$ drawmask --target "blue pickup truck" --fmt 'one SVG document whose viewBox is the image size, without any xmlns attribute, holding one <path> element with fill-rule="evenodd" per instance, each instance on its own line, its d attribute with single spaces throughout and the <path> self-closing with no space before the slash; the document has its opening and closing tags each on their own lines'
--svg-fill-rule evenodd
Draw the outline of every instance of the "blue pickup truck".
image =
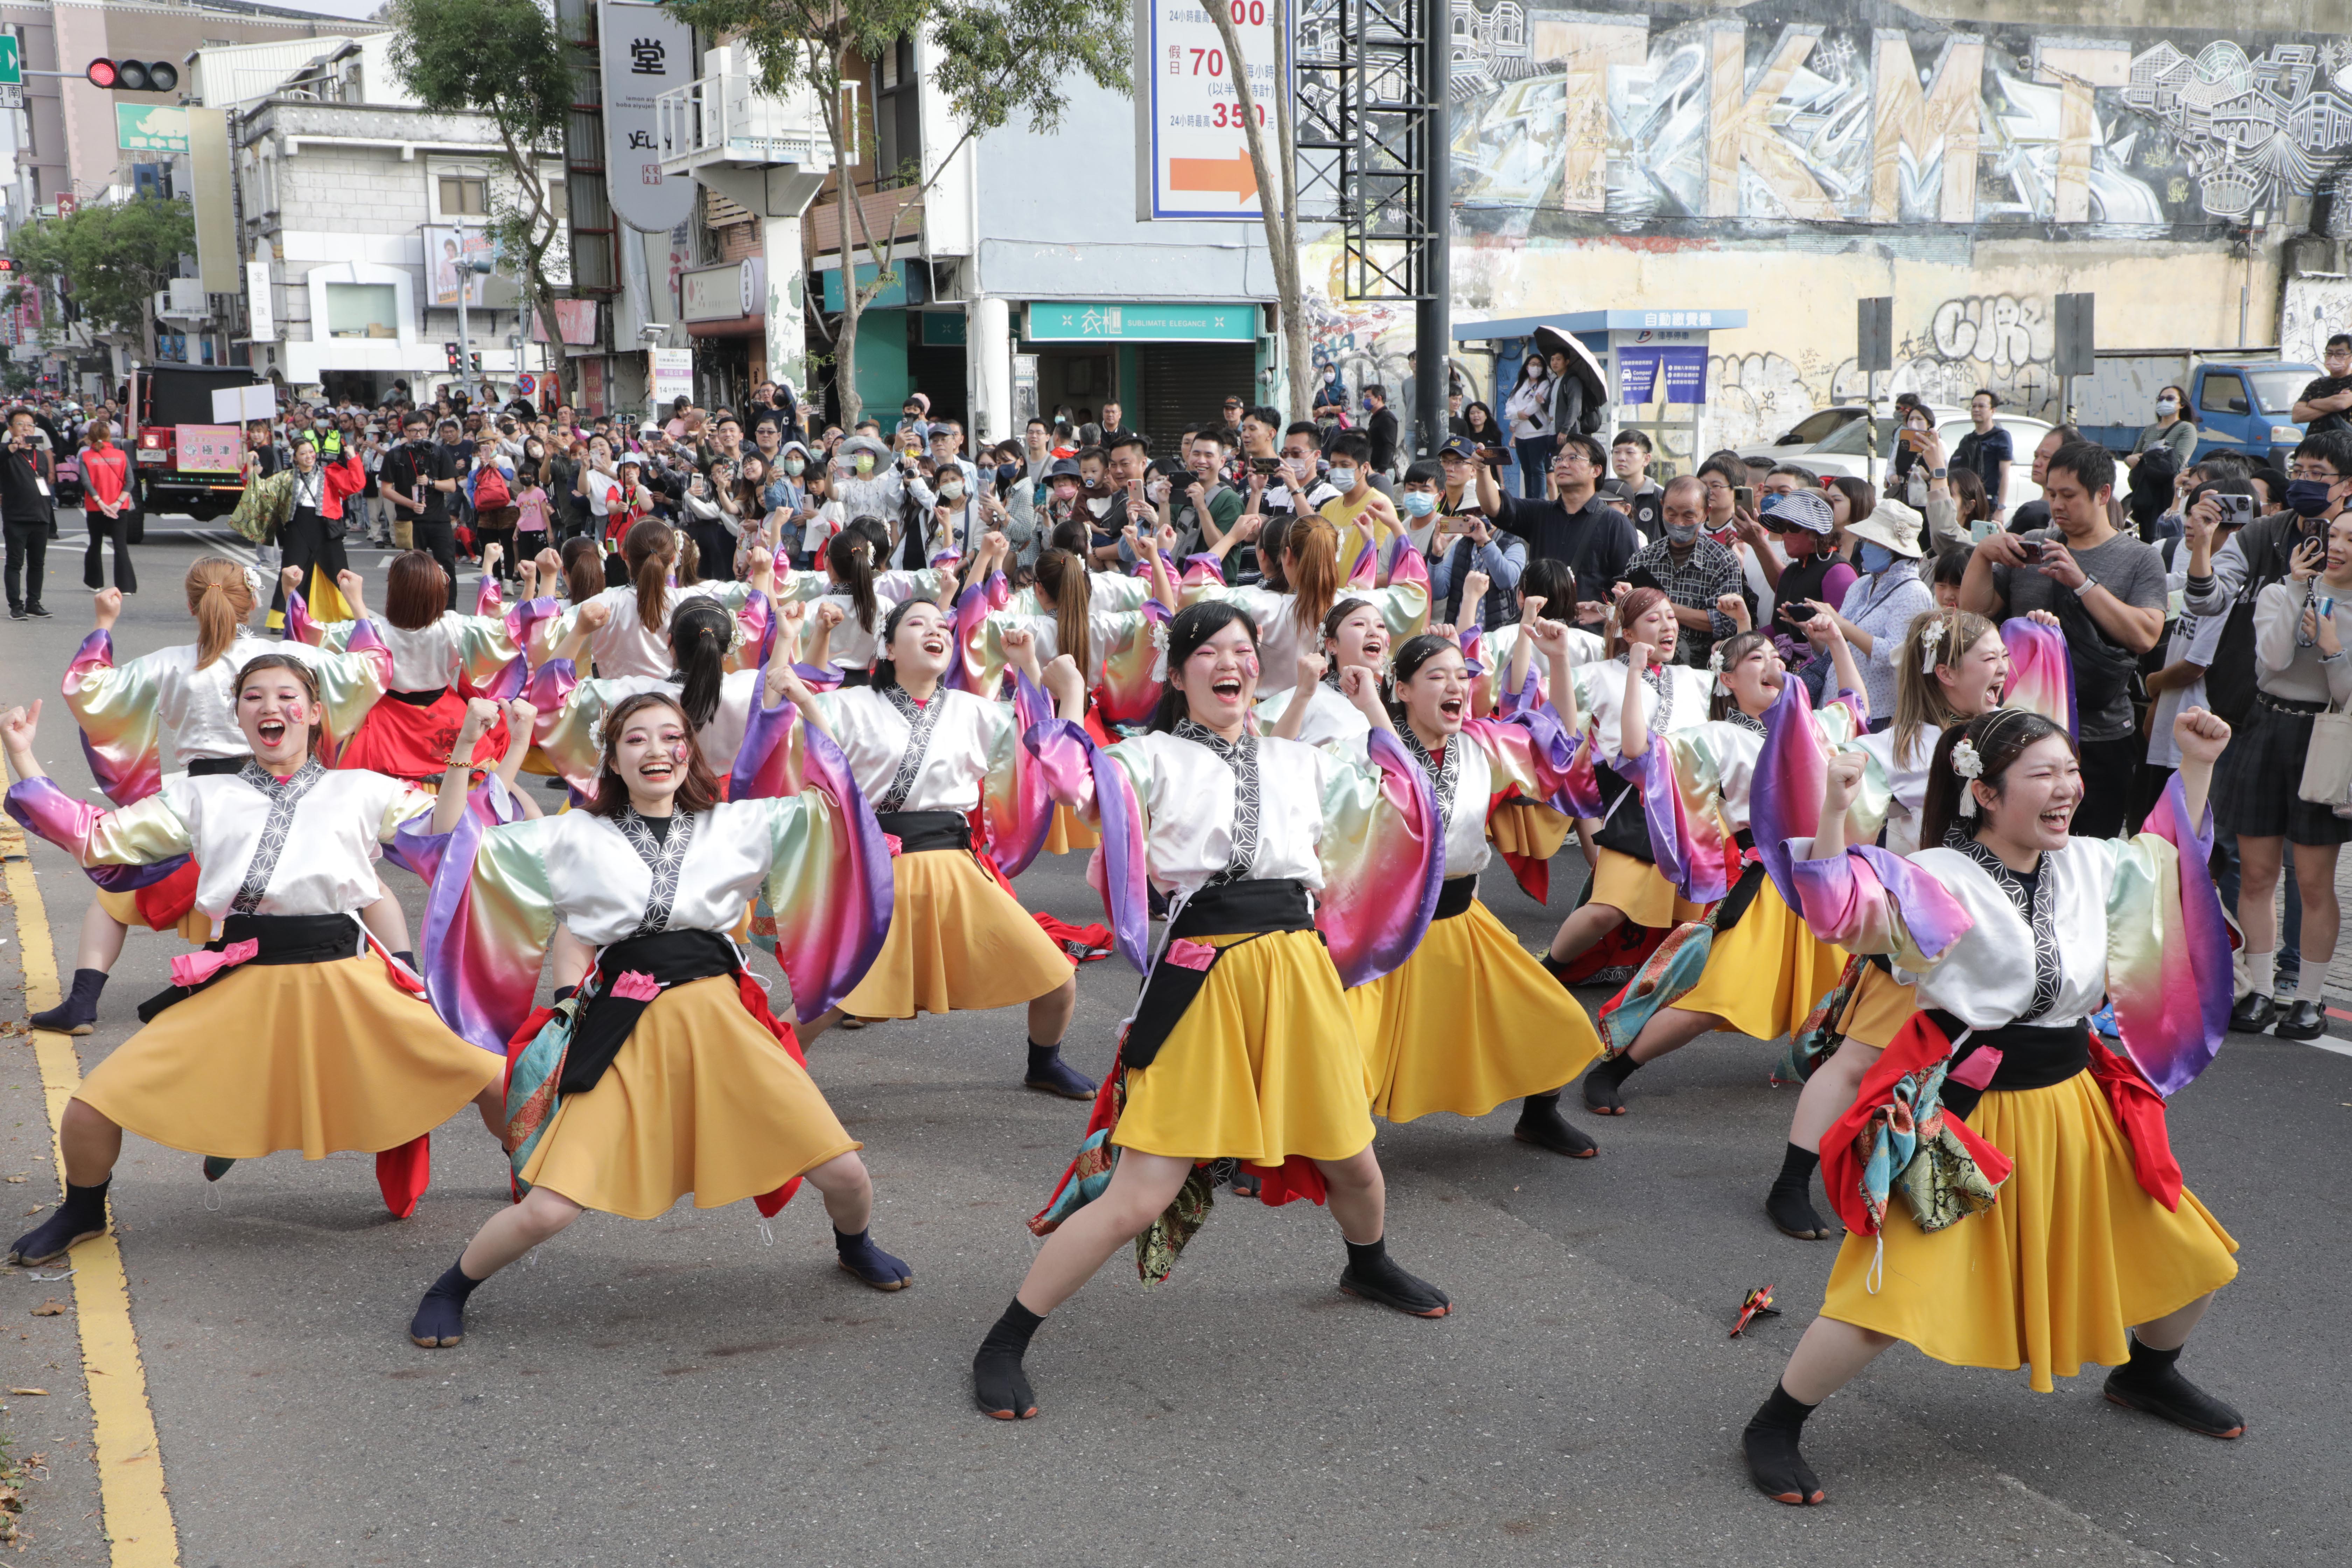
<svg viewBox="0 0 2352 1568">
<path fill-rule="evenodd" d="M 2315 364 L 2279 359 L 2275 347 L 2238 349 L 2116 350 L 2097 352 L 2095 374 L 2074 384 L 2078 424 L 2087 437 L 2119 454 L 2130 451 L 2142 428 L 2155 422 L 2158 394 L 2168 385 L 2185 389 L 2189 402 L 2182 413 L 2198 426 L 2197 459 L 2219 451 L 2242 454 L 2257 464 L 2284 468 L 2287 455 L 2304 438 L 2305 429 L 2292 419 L 2292 408 L 2303 388 L 2324 373 Z"/>
</svg>

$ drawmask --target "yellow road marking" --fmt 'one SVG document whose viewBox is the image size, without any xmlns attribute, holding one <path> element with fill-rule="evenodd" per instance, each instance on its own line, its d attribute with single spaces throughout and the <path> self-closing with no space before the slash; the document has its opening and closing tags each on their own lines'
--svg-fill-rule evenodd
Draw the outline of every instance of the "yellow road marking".
<svg viewBox="0 0 2352 1568">
<path fill-rule="evenodd" d="M 79 1246 L 70 1256 L 89 1401 L 105 1524 L 115 1568 L 176 1568 L 180 1555 L 118 1244 L 112 1233 Z M 0 819 L 0 863 L 5 865 L 5 885 L 15 905 L 28 1012 L 55 1006 L 61 998 L 49 925 L 21 831 Z M 54 1136 L 66 1106 L 80 1081 L 79 1062 L 69 1036 L 38 1029 L 32 1034 Z M 56 1156 L 62 1182 L 62 1150 Z"/>
</svg>

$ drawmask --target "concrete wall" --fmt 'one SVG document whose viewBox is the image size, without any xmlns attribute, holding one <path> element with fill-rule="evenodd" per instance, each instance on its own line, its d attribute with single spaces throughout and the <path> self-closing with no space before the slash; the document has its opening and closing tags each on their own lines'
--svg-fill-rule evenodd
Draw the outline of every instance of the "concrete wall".
<svg viewBox="0 0 2352 1568">
<path fill-rule="evenodd" d="M 1746 309 L 1751 325 L 1712 339 L 1710 444 L 1770 437 L 1821 404 L 1856 394 L 1854 300 L 1894 296 L 1897 368 L 1880 391 L 1916 390 L 1948 402 L 1983 384 L 2044 417 L 2060 412 L 2051 362 L 2054 294 L 2094 291 L 2101 348 L 2235 345 L 2242 287 L 2250 299 L 2248 342 L 2279 341 L 2284 241 L 2313 225 L 2314 199 L 2352 171 L 2352 37 L 2338 0 L 2280 0 L 2230 8 L 2244 30 L 2214 32 L 2215 8 L 2131 0 L 2095 8 L 2063 4 L 2063 33 L 2044 26 L 2056 0 L 1953 0 L 1913 8 L 1849 0 L 1556 9 L 1457 0 L 1454 157 L 1455 319 L 1601 309 Z M 1400 376 L 1412 334 L 1410 311 L 1339 300 L 1329 240 L 1310 247 L 1308 278 L 1325 281 L 1311 321 L 1318 357 L 1337 362 L 1351 383 Z M 2268 218 L 2248 261 L 2243 236 L 2256 212 Z"/>
</svg>

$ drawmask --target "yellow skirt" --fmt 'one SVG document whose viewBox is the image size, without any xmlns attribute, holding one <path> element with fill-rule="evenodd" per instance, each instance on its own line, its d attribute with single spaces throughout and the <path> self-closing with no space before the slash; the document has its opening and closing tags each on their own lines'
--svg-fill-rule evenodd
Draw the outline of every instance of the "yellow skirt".
<svg viewBox="0 0 2352 1568">
<path fill-rule="evenodd" d="M 1767 879 L 1732 929 L 1715 934 L 1703 973 L 1696 988 L 1672 1004 L 1675 1008 L 1722 1016 L 1738 1032 L 1767 1041 L 1789 1033 L 1841 978 L 1849 956 L 1842 948 L 1818 940 Z"/>
<path fill-rule="evenodd" d="M 742 1005 L 735 978 L 717 975 L 667 989 L 646 1010 L 594 1089 L 565 1097 L 521 1173 L 522 1179 L 593 1209 L 633 1218 L 656 1218 L 689 1192 L 703 1209 L 772 1192 L 805 1172 L 863 1146 L 846 1133 L 808 1074 Z"/>
<path fill-rule="evenodd" d="M 1374 1114 L 1402 1123 L 1434 1110 L 1478 1117 L 1508 1100 L 1557 1090 L 1580 1072 L 1602 1049 L 1589 1016 L 1483 904 L 1475 900 L 1462 915 L 1433 922 L 1418 950 L 1397 971 L 1346 993 L 1367 1056 Z"/>
<path fill-rule="evenodd" d="M 1571 818 L 1549 807 L 1527 801 L 1514 800 L 1494 810 L 1489 818 L 1488 837 L 1499 852 L 1538 860 L 1548 860 L 1562 847 L 1574 826 Z"/>
<path fill-rule="evenodd" d="M 1213 965 L 1195 999 L 1162 1044 L 1151 1066 L 1128 1072 L 1126 1105 L 1111 1140 L 1122 1148 L 1196 1160 L 1230 1157 L 1276 1166 L 1293 1154 L 1323 1161 L 1348 1159 L 1372 1142 L 1370 1078 L 1338 973 L 1317 934 L 1310 931 L 1201 939 L 1219 947 L 1245 942 Z"/>
<path fill-rule="evenodd" d="M 2034 1390 L 2051 1392 L 2053 1376 L 2074 1376 L 2085 1363 L 2115 1366 L 2129 1358 L 2128 1326 L 2163 1317 L 2234 1279 L 2236 1243 L 2195 1197 L 2184 1190 L 2178 1212 L 2168 1211 L 2137 1184 L 2128 1146 L 2090 1072 L 2042 1089 L 1986 1092 L 1968 1121 L 1970 1127 L 2016 1163 L 1993 1207 L 1935 1233 L 1921 1232 L 1903 1199 L 1891 1204 L 1884 1223 L 1884 1280 L 1875 1294 L 1867 1288 L 1876 1247 L 1874 1238 L 1847 1235 L 1827 1288 L 1822 1315 L 1898 1337 L 1947 1363 L 2006 1370 L 2028 1364 Z"/>
<path fill-rule="evenodd" d="M 502 1074 L 504 1060 L 448 1031 L 424 1000 L 398 988 L 373 952 L 320 963 L 243 966 L 166 1011 L 127 1040 L 85 1078 L 75 1095 L 116 1123 L 153 1142 L 191 1153 L 249 1160 L 292 1148 L 315 1160 L 339 1151 L 379 1152 L 398 1147 L 440 1125 Z"/>
<path fill-rule="evenodd" d="M 1875 964 L 1868 964 L 1838 1025 L 1838 1033 L 1846 1038 L 1883 1050 L 1918 1009 L 1915 986 L 1898 981 Z"/>
<path fill-rule="evenodd" d="M 892 863 L 895 899 L 893 917 L 881 953 L 858 984 L 839 1005 L 844 1014 L 861 1018 L 900 1018 L 960 1010 L 987 1010 L 1030 1002 L 1068 984 L 1074 966 L 1026 910 L 961 850 L 943 849 L 898 856 Z"/>
<path fill-rule="evenodd" d="M 1048 832 L 1044 840 L 1040 853 L 1061 855 L 1075 850 L 1089 851 L 1100 846 L 1100 836 L 1066 807 L 1057 803 L 1054 808 Z"/>
<path fill-rule="evenodd" d="M 146 919 L 138 907 L 135 892 L 113 892 L 103 889 L 93 889 L 96 900 L 101 909 L 117 923 L 134 930 L 147 929 Z M 192 945 L 200 947 L 212 941 L 212 920 L 200 910 L 191 908 L 179 921 L 174 930 L 181 938 Z"/>
<path fill-rule="evenodd" d="M 1685 900 L 1654 865 L 1606 847 L 1597 847 L 1591 903 L 1615 908 L 1634 924 L 1646 928 L 1666 929 L 1703 919 L 1707 907 Z"/>
</svg>

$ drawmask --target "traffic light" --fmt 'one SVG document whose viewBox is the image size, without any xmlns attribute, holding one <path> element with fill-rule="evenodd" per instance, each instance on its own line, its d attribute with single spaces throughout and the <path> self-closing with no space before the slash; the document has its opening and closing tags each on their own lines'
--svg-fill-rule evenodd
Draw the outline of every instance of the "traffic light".
<svg viewBox="0 0 2352 1568">
<path fill-rule="evenodd" d="M 179 79 L 176 67 L 164 60 L 110 59 L 103 58 L 92 60 L 85 70 L 86 80 L 100 89 L 135 92 L 170 92 L 176 89 Z"/>
<path fill-rule="evenodd" d="M 479 375 L 483 371 L 483 358 L 481 351 L 473 351 L 470 355 L 470 370 L 473 374 Z"/>
<path fill-rule="evenodd" d="M 445 342 L 445 352 L 447 370 L 454 372 L 459 371 L 461 364 L 461 358 L 459 347 L 455 342 Z"/>
</svg>

